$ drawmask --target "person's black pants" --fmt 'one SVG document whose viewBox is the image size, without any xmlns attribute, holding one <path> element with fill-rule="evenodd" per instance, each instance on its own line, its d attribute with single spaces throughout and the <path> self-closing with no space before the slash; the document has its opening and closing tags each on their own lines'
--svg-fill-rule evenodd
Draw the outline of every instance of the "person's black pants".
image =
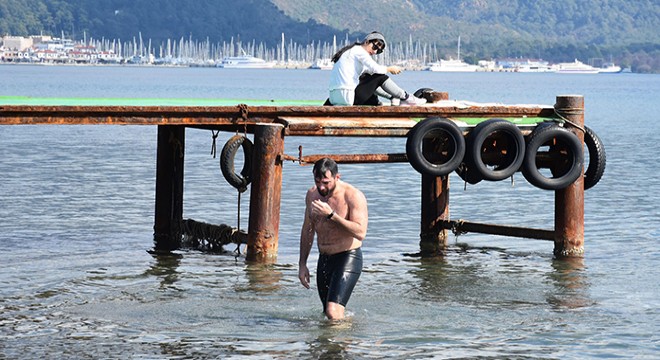
<svg viewBox="0 0 660 360">
<path fill-rule="evenodd" d="M 355 90 L 354 105 L 371 105 L 376 106 L 380 105 L 378 97 L 375 93 L 376 89 L 382 85 L 390 76 L 383 74 L 362 74 L 359 83 Z M 329 99 L 323 104 L 326 106 L 331 106 Z"/>
<path fill-rule="evenodd" d="M 390 76 L 383 74 L 364 74 L 360 77 L 360 81 L 355 91 L 354 105 L 374 105 L 376 106 L 380 104 L 378 97 L 375 93 L 376 89 L 382 85 Z"/>
</svg>

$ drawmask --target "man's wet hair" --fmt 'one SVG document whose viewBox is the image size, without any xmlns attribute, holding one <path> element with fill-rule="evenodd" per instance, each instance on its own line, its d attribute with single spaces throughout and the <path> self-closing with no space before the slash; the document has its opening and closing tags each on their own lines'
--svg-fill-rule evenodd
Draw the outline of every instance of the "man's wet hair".
<svg viewBox="0 0 660 360">
<path fill-rule="evenodd" d="M 329 171 L 333 177 L 337 175 L 338 171 L 338 167 L 336 162 L 330 158 L 323 158 L 319 160 L 314 163 L 313 173 L 315 178 L 320 179 L 324 178 L 327 171 Z"/>
</svg>

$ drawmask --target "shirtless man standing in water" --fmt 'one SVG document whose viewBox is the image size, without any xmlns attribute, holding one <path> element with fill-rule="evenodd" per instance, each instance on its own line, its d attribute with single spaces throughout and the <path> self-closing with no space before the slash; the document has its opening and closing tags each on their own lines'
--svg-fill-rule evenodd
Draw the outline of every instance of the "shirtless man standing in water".
<svg viewBox="0 0 660 360">
<path fill-rule="evenodd" d="M 316 234 L 320 254 L 317 269 L 317 286 L 326 317 L 333 320 L 344 318 L 344 310 L 362 270 L 362 240 L 366 237 L 368 219 L 367 200 L 361 191 L 340 179 L 336 162 L 326 157 L 316 162 L 313 170 L 315 185 L 307 191 L 305 215 L 300 240 L 299 279 L 304 287 L 310 288 L 310 274 L 307 265 L 307 260 Z"/>
</svg>

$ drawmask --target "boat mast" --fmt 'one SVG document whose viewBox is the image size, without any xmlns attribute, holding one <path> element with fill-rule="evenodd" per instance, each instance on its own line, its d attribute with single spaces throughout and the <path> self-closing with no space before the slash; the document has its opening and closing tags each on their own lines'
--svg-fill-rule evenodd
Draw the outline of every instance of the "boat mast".
<svg viewBox="0 0 660 360">
<path fill-rule="evenodd" d="M 461 61 L 460 52 L 460 34 L 458 38 L 457 53 L 457 60 Z"/>
</svg>

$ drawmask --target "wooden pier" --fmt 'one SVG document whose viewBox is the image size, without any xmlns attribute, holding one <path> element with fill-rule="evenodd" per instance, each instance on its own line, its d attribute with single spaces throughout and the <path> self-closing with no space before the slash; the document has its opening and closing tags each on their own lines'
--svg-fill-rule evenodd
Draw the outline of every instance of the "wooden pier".
<svg viewBox="0 0 660 360">
<path fill-rule="evenodd" d="M 233 105 L 148 105 L 130 104 L 40 105 L 38 101 L 4 105 L 0 97 L 0 125 L 158 125 L 157 151 L 156 200 L 154 232 L 155 250 L 170 251 L 180 247 L 182 233 L 185 136 L 185 128 L 248 133 L 255 135 L 251 163 L 251 186 L 247 240 L 247 261 L 274 262 L 277 256 L 283 162 L 289 159 L 311 164 L 322 155 L 292 156 L 284 154 L 284 140 L 288 136 L 375 137 L 405 137 L 420 120 L 436 117 L 446 118 L 461 124 L 461 130 L 466 136 L 481 120 L 495 118 L 512 121 L 528 119 L 558 119 L 584 143 L 584 101 L 582 96 L 557 96 L 554 106 L 447 103 L 436 106 L 396 107 L 327 107 L 322 106 L 274 104 L 247 105 L 242 103 Z M 554 254 L 559 258 L 584 256 L 584 179 L 581 175 L 569 186 L 555 191 L 555 210 L 554 229 L 548 230 L 509 226 L 452 221 L 449 217 L 449 175 L 439 176 L 421 174 L 420 217 L 420 251 L 422 255 L 434 255 L 442 252 L 446 245 L 448 229 L 520 237 L 554 240 Z M 339 163 L 408 162 L 406 153 L 393 152 L 388 154 L 327 154 Z M 532 120 L 532 125 L 519 124 L 523 133 L 528 134 L 537 126 Z"/>
</svg>

